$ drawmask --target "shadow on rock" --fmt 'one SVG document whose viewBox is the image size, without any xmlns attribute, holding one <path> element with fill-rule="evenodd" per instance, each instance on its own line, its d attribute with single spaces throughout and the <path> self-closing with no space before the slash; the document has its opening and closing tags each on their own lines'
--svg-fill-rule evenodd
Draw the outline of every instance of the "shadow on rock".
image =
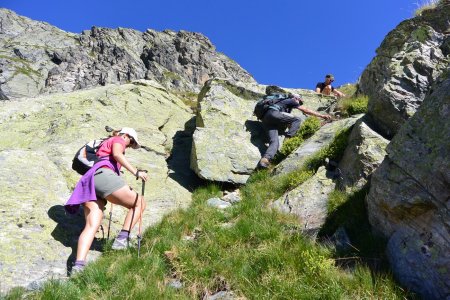
<svg viewBox="0 0 450 300">
<path fill-rule="evenodd" d="M 169 171 L 169 177 L 191 192 L 204 183 L 203 180 L 198 177 L 190 168 L 190 164 L 192 145 L 192 136 L 195 129 L 195 116 L 185 123 L 185 129 L 182 131 L 177 131 L 173 139 L 173 146 L 170 157 L 166 159 Z"/>
<path fill-rule="evenodd" d="M 54 205 L 48 211 L 48 216 L 57 223 L 56 228 L 51 232 L 52 237 L 66 247 L 70 247 L 72 251 L 66 262 L 67 271 L 69 276 L 73 264 L 76 258 L 77 244 L 79 236 L 85 225 L 85 221 L 83 209 L 81 207 L 77 214 L 72 215 L 67 213 L 62 205 Z M 103 239 L 99 239 L 95 238 L 90 249 L 91 250 L 102 251 L 103 247 Z"/>
<path fill-rule="evenodd" d="M 268 147 L 264 144 L 269 141 L 263 125 L 260 121 L 247 120 L 245 123 L 246 130 L 250 132 L 251 136 L 250 140 L 253 145 L 257 147 L 261 155 L 263 155 Z"/>
</svg>

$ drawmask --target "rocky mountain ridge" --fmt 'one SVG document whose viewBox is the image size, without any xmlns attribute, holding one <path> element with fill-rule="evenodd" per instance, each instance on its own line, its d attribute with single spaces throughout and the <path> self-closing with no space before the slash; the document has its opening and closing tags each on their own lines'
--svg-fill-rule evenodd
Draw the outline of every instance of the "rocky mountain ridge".
<svg viewBox="0 0 450 300">
<path fill-rule="evenodd" d="M 56 92 L 67 92 L 114 83 L 125 83 L 139 79 L 153 79 L 170 90 L 198 93 L 206 80 L 216 77 L 226 78 L 237 85 L 257 85 L 252 76 L 232 60 L 216 50 L 208 38 L 199 33 L 183 31 L 176 32 L 169 30 L 159 32 L 149 29 L 143 33 L 133 29 L 119 28 L 115 29 L 95 27 L 78 34 L 63 31 L 47 23 L 36 21 L 20 16 L 9 10 L 0 8 L 0 99 L 11 99 L 23 97 L 34 97 L 38 95 Z"/>
</svg>

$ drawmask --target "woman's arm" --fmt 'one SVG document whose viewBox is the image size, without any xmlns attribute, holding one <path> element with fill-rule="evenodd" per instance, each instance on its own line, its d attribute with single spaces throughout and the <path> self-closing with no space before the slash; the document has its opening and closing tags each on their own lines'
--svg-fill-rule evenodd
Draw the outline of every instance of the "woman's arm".
<svg viewBox="0 0 450 300">
<path fill-rule="evenodd" d="M 147 174 L 144 172 L 139 172 L 137 175 L 138 169 L 133 167 L 128 161 L 123 153 L 124 149 L 123 150 L 123 145 L 119 143 L 114 143 L 112 147 L 112 150 L 113 158 L 130 172 L 135 176 L 140 178 L 144 180 L 145 182 L 147 179 Z"/>
</svg>

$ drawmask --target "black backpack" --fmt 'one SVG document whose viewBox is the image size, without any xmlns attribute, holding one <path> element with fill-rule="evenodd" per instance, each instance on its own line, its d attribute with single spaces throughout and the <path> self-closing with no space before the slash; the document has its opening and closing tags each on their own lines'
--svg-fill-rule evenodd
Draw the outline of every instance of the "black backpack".
<svg viewBox="0 0 450 300">
<path fill-rule="evenodd" d="M 262 119 L 271 106 L 274 106 L 279 102 L 290 97 L 289 96 L 288 94 L 280 93 L 273 93 L 275 94 L 267 95 L 265 96 L 256 103 L 254 110 L 254 115 L 260 120 Z"/>
<path fill-rule="evenodd" d="M 83 175 L 97 162 L 103 158 L 97 156 L 96 153 L 102 144 L 107 138 L 99 139 L 93 140 L 87 143 L 80 148 L 76 153 L 73 159 L 72 165 L 72 169 L 81 175 Z"/>
</svg>

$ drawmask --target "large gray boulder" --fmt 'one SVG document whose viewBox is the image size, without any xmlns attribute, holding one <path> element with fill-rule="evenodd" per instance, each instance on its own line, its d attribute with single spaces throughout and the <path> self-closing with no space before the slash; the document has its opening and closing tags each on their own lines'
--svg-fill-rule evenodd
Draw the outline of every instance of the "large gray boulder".
<svg viewBox="0 0 450 300">
<path fill-rule="evenodd" d="M 212 181 L 244 184 L 255 168 L 261 156 L 257 143 L 252 138 L 252 130 L 257 130 L 261 136 L 262 131 L 257 121 L 252 121 L 254 102 L 250 99 L 257 99 L 262 94 L 249 93 L 248 99 L 241 98 L 241 91 L 233 90 L 237 88 L 228 82 L 217 80 L 210 80 L 204 87 L 199 97 L 199 104 L 196 122 L 197 127 L 193 136 L 193 144 L 191 154 L 191 167 L 201 178 Z"/>
<path fill-rule="evenodd" d="M 435 85 L 415 115 L 405 124 L 387 147 L 388 155 L 373 175 L 370 190 L 367 199 L 369 219 L 373 227 L 388 239 L 388 256 L 395 275 L 404 286 L 419 294 L 425 299 L 447 299 L 450 294 L 450 218 L 449 209 L 450 187 L 450 138 L 450 125 L 448 121 L 450 116 L 450 79 L 446 78 L 444 82 Z"/>
<path fill-rule="evenodd" d="M 287 158 L 277 165 L 273 172 L 276 175 L 286 174 L 300 168 L 306 161 L 309 157 L 319 152 L 323 148 L 331 144 L 337 134 L 341 131 L 349 128 L 354 125 L 356 121 L 362 117 L 362 115 L 358 115 L 350 118 L 340 120 L 327 124 L 322 127 L 311 137 L 302 144 L 297 150 L 290 154 Z"/>
<path fill-rule="evenodd" d="M 9 10 L 0 8 L 0 90 L 0 99 L 11 99 L 23 97 L 33 97 L 43 93 L 66 92 L 114 83 L 126 83 L 136 79 L 154 79 L 167 88 L 187 92 L 199 92 L 205 81 L 215 77 L 223 77 L 238 85 L 256 86 L 256 82 L 249 73 L 223 54 L 216 51 L 214 45 L 202 34 L 183 31 L 176 32 L 168 30 L 159 32 L 150 29 L 145 32 L 123 28 L 114 29 L 94 27 L 79 34 L 68 33 L 46 23 L 36 21 L 20 16 Z"/>
<path fill-rule="evenodd" d="M 441 1 L 436 9 L 427 10 L 420 16 L 404 21 L 388 34 L 378 49 L 376 56 L 362 74 L 359 83 L 360 91 L 369 96 L 368 113 L 377 123 L 382 133 L 390 137 L 396 134 L 400 128 L 416 111 L 429 91 L 431 86 L 442 73 L 448 71 L 449 65 L 450 43 L 450 29 L 449 25 L 450 5 L 447 1 Z"/>
<path fill-rule="evenodd" d="M 341 176 L 339 184 L 341 189 L 359 189 L 367 184 L 373 171 L 376 170 L 383 160 L 386 154 L 385 150 L 389 142 L 389 141 L 377 133 L 366 123 L 365 118 L 361 118 L 354 126 L 348 140 L 348 144 L 342 158 L 339 162 L 339 169 L 341 172 Z"/>
<path fill-rule="evenodd" d="M 0 102 L 0 169 L 0 215 L 0 262 L 1 294 L 14 286 L 37 287 L 41 281 L 52 277 L 59 278 L 66 276 L 67 267 L 74 258 L 77 240 L 84 223 L 82 212 L 73 216 L 64 214 L 63 206 L 80 176 L 71 170 L 71 161 L 76 151 L 87 141 L 105 136 L 104 125 L 116 128 L 127 126 L 136 128 L 140 141 L 150 149 L 127 150 L 126 156 L 133 165 L 150 171 L 145 196 L 148 205 L 143 218 L 144 229 L 158 221 L 168 212 L 189 205 L 191 198 L 189 187 L 195 175 L 186 163 L 191 146 L 185 128 L 193 116 L 180 99 L 169 93 L 154 81 L 140 81 L 122 86 L 110 85 L 95 89 L 62 94 L 55 94 L 33 98 Z M 116 205 L 113 212 L 111 237 L 115 237 L 122 224 L 126 210 Z M 125 170 L 125 181 L 138 191 L 142 190 L 141 183 Z M 91 260 L 98 256 L 101 244 L 97 241 L 87 258 Z M 176 157 L 185 154 L 183 163 Z M 166 160 L 172 150 L 169 164 Z M 106 219 L 103 224 L 106 231 Z M 100 231 L 97 237 L 103 237 Z"/>
</svg>

